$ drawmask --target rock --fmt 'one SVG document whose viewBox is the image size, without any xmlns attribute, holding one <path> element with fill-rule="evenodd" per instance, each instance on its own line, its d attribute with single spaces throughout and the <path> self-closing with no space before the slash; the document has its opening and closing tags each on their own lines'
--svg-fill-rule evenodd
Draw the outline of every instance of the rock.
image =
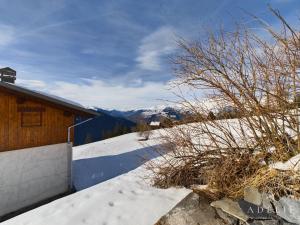
<svg viewBox="0 0 300 225">
<path fill-rule="evenodd" d="M 220 197 L 218 192 L 216 191 L 218 190 L 214 190 L 210 188 L 208 188 L 208 185 L 192 185 L 191 188 L 195 193 L 201 196 L 204 196 L 209 199 L 216 200 L 220 198 L 218 197 Z"/>
<path fill-rule="evenodd" d="M 297 155 L 291 158 L 285 162 L 277 162 L 270 165 L 269 167 L 274 169 L 286 171 L 289 170 L 299 171 L 300 169 L 300 154 Z"/>
<path fill-rule="evenodd" d="M 271 219 L 272 217 L 272 213 L 271 213 L 266 209 L 261 206 L 253 204 L 244 200 L 239 200 L 238 203 L 243 212 L 250 218 L 253 219 L 262 219 L 266 220 L 267 219 Z M 274 213 L 273 215 L 275 215 Z"/>
<path fill-rule="evenodd" d="M 279 220 L 273 219 L 269 220 L 256 220 L 253 222 L 249 224 L 251 225 L 282 225 L 282 224 Z"/>
<path fill-rule="evenodd" d="M 225 212 L 235 217 L 244 222 L 247 222 L 249 218 L 242 210 L 237 202 L 235 202 L 227 198 L 223 198 L 222 200 L 212 202 L 211 205 L 212 206 L 216 208 L 220 208 L 221 209 Z"/>
<path fill-rule="evenodd" d="M 284 221 L 279 225 L 298 225 L 300 224 L 291 223 Z"/>
<path fill-rule="evenodd" d="M 280 201 L 275 201 L 273 202 L 275 206 L 277 215 L 283 218 L 287 221 L 291 223 L 300 224 L 300 201 L 295 200 L 290 198 L 284 197 L 283 197 L 278 200 Z"/>
<path fill-rule="evenodd" d="M 179 203 L 168 213 L 159 220 L 155 225 L 237 225 L 235 224 L 245 225 L 300 225 L 300 201 L 284 197 L 277 201 L 273 200 L 272 195 L 264 194 L 266 193 L 259 194 L 258 190 L 250 187 L 245 190 L 245 199 L 253 201 L 249 202 L 245 200 L 240 200 L 236 202 L 226 198 L 217 201 L 211 202 L 212 200 L 209 195 L 205 186 L 200 186 L 195 188 L 199 191 L 199 194 L 193 192 Z M 274 212 L 273 205 L 276 207 L 276 215 Z M 257 205 L 253 203 L 253 202 L 260 203 Z"/>
<path fill-rule="evenodd" d="M 222 218 L 223 221 L 227 224 L 238 224 L 238 220 L 239 221 L 237 218 L 233 217 L 226 213 L 221 210 L 222 209 L 216 208 L 216 211 L 219 217 Z"/>
<path fill-rule="evenodd" d="M 272 219 L 270 220 L 256 220 L 251 223 L 248 224 L 253 225 L 299 225 L 297 224 L 291 223 L 284 221 L 286 220 L 280 219 Z"/>
<path fill-rule="evenodd" d="M 214 208 L 210 207 L 210 200 L 204 196 L 200 196 L 195 193 L 191 193 L 184 199 L 180 202 L 168 213 L 161 218 L 155 225 L 225 225 L 226 223 L 220 218 L 218 216 Z"/>
<path fill-rule="evenodd" d="M 279 225 L 279 221 L 275 220 L 257 220 L 255 221 L 251 223 L 249 224 L 251 225 Z"/>
<path fill-rule="evenodd" d="M 261 195 L 258 190 L 258 189 L 252 186 L 249 186 L 244 189 L 244 200 L 248 202 L 252 203 L 256 205 L 261 205 L 262 203 L 262 199 Z"/>
<path fill-rule="evenodd" d="M 262 193 L 261 196 L 262 200 L 262 204 L 261 204 L 263 208 L 267 209 L 269 212 L 276 213 L 271 203 L 274 199 L 272 196 L 265 193 Z"/>
</svg>

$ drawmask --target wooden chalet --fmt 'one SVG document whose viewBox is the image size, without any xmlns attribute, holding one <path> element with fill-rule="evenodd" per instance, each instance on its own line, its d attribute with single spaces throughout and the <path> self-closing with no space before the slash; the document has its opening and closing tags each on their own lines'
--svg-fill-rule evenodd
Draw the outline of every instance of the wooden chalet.
<svg viewBox="0 0 300 225">
<path fill-rule="evenodd" d="M 1 77 L 0 87 L 0 152 L 53 144 L 63 143 L 67 142 L 68 131 L 68 127 L 74 125 L 76 116 L 79 116 L 88 118 L 98 116 L 97 112 L 85 108 L 76 104 L 60 98 L 48 95 L 12 84 L 15 81 L 16 75 L 12 69 L 8 68 L 0 69 L 0 79 Z M 71 133 L 71 141 L 74 137 L 73 131 Z"/>
</svg>

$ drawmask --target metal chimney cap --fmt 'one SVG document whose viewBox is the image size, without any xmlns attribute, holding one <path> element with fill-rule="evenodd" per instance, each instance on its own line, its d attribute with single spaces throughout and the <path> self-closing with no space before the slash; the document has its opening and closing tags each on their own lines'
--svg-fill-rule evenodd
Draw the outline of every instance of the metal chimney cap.
<svg viewBox="0 0 300 225">
<path fill-rule="evenodd" d="M 14 83 L 15 83 L 16 77 L 16 71 L 9 67 L 4 67 L 6 68 L 1 68 L 0 70 L 0 74 L 1 82 Z"/>
</svg>

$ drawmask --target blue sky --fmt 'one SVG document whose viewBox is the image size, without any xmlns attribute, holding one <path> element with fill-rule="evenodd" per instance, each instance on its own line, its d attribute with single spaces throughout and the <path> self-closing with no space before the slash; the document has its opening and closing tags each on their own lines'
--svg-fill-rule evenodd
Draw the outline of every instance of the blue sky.
<svg viewBox="0 0 300 225">
<path fill-rule="evenodd" d="M 268 23 L 276 25 L 267 8 L 268 3 L 278 10 L 292 23 L 300 23 L 298 19 L 300 15 L 300 0 L 151 0 L 103 0 L 0 0 L 0 66 L 9 66 L 17 70 L 17 81 L 21 85 L 58 95 L 76 101 L 87 106 L 97 106 L 105 108 L 126 109 L 149 107 L 163 103 L 159 99 L 171 99 L 173 95 L 168 88 L 169 81 L 173 78 L 169 57 L 177 51 L 176 38 L 181 37 L 192 40 L 203 37 L 207 29 L 215 30 L 221 25 L 228 30 L 232 29 L 235 22 L 242 22 L 254 27 L 252 20 L 244 11 L 254 14 L 265 19 Z"/>
</svg>

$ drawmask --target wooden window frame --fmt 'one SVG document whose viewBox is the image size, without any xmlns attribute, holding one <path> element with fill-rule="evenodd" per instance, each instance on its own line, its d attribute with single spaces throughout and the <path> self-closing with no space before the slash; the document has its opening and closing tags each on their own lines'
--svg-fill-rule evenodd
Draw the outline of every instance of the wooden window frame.
<svg viewBox="0 0 300 225">
<path fill-rule="evenodd" d="M 45 108 L 41 107 L 18 107 L 18 112 L 21 112 L 21 127 L 41 127 L 43 123 L 42 122 L 42 113 L 45 112 Z M 39 123 L 31 125 L 27 125 L 23 123 L 25 123 L 24 119 L 25 113 L 39 113 Z"/>
<path fill-rule="evenodd" d="M 42 113 L 41 111 L 39 112 L 33 112 L 35 113 L 39 113 L 39 123 L 31 125 L 27 125 L 23 123 L 25 123 L 24 120 L 24 114 L 27 113 L 33 113 L 31 112 L 21 112 L 21 127 L 41 127 L 42 125 Z"/>
</svg>

